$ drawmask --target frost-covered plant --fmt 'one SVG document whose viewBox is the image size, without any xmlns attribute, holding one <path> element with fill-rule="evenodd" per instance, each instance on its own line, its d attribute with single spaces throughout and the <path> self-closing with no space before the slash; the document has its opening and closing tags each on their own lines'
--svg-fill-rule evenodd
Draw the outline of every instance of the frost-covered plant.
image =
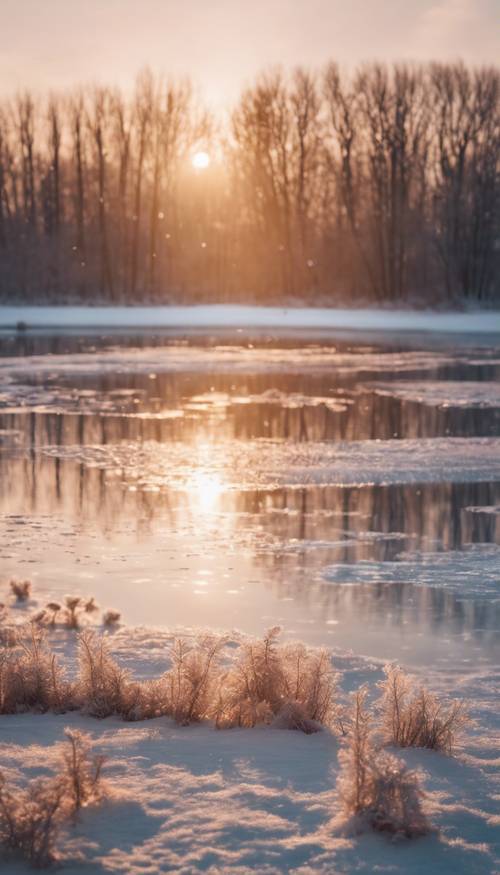
<svg viewBox="0 0 500 875">
<path fill-rule="evenodd" d="M 121 614 L 117 611 L 109 610 L 104 613 L 103 618 L 103 625 L 107 627 L 112 627 L 118 624 L 121 618 Z"/>
<path fill-rule="evenodd" d="M 67 744 L 63 745 L 61 756 L 61 777 L 65 781 L 67 795 L 72 812 L 76 814 L 81 808 L 100 799 L 102 791 L 101 780 L 104 757 L 91 755 L 92 740 L 89 735 L 80 731 L 66 728 L 65 732 Z"/>
<path fill-rule="evenodd" d="M 338 755 L 341 769 L 337 784 L 337 789 L 344 818 L 356 829 L 370 828 L 397 836 L 416 837 L 429 832 L 429 825 L 421 807 L 422 793 L 420 789 L 418 773 L 407 769 L 403 762 L 390 754 L 377 750 L 373 741 L 372 716 L 366 705 L 367 688 L 363 687 L 354 694 L 350 726 L 345 745 Z"/>
<path fill-rule="evenodd" d="M 83 608 L 85 612 L 89 614 L 97 612 L 99 609 L 99 607 L 95 601 L 95 597 L 91 597 L 83 602 Z"/>
<path fill-rule="evenodd" d="M 62 608 L 60 604 L 55 602 L 51 602 L 47 604 L 46 609 L 50 615 L 50 625 L 53 626 L 56 624 L 57 615 L 61 612 Z"/>
<path fill-rule="evenodd" d="M 328 725 L 332 724 L 338 712 L 338 708 L 335 702 L 336 684 L 336 676 L 332 668 L 330 655 L 327 650 L 322 649 L 318 650 L 309 649 L 301 644 L 293 644 L 283 647 L 282 658 L 286 689 L 285 694 L 288 700 L 299 704 L 308 720 L 321 724 Z"/>
<path fill-rule="evenodd" d="M 115 714 L 126 714 L 129 708 L 128 693 L 129 674 L 117 664 L 111 656 L 105 642 L 91 631 L 86 631 L 80 634 L 78 647 L 79 655 L 79 674 L 77 690 L 77 694 L 80 705 L 87 713 L 93 716 L 102 718 Z"/>
<path fill-rule="evenodd" d="M 49 866 L 56 861 L 56 841 L 62 824 L 83 807 L 102 798 L 101 776 L 103 757 L 91 757 L 91 738 L 80 731 L 65 729 L 67 743 L 62 745 L 58 771 L 49 777 L 32 779 L 25 788 L 15 785 L 9 786 L 0 772 L 0 847 L 4 852 L 25 860 L 37 868 Z"/>
<path fill-rule="evenodd" d="M 308 732 L 317 730 L 320 724 L 332 723 L 336 709 L 335 702 L 335 677 L 327 651 L 310 650 L 299 644 L 290 644 L 282 646 L 278 645 L 279 627 L 272 627 L 261 641 L 242 644 L 240 655 L 235 664 L 222 678 L 215 712 L 216 724 L 219 728 L 238 726 L 254 726 L 259 723 L 269 723 L 286 728 L 299 728 Z"/>
<path fill-rule="evenodd" d="M 166 681 L 164 677 L 150 680 L 132 681 L 126 685 L 125 694 L 122 705 L 122 715 L 125 720 L 136 721 L 150 719 L 171 713 L 169 706 Z"/>
<path fill-rule="evenodd" d="M 70 697 L 70 690 L 55 656 L 47 647 L 43 633 L 31 623 L 26 633 L 19 635 L 15 648 L 0 648 L 0 713 L 14 713 L 20 711 L 37 710 L 41 711 L 54 710 L 63 710 L 67 707 Z"/>
<path fill-rule="evenodd" d="M 11 579 L 9 584 L 12 593 L 15 597 L 17 602 L 21 603 L 29 600 L 32 588 L 32 584 L 30 580 L 23 580 Z"/>
<path fill-rule="evenodd" d="M 207 636 L 197 640 L 194 645 L 181 638 L 175 639 L 170 649 L 171 668 L 164 677 L 167 700 L 167 711 L 180 724 L 187 725 L 210 716 L 219 674 L 219 656 L 225 641 L 220 638 Z"/>
<path fill-rule="evenodd" d="M 427 834 L 430 830 L 430 825 L 422 809 L 422 796 L 418 771 L 408 769 L 403 761 L 388 753 L 378 752 L 370 768 L 372 798 L 369 813 L 370 824 L 376 830 L 386 832 L 396 836 L 404 836 L 408 838 L 414 838 Z"/>
<path fill-rule="evenodd" d="M 11 648 L 15 647 L 18 643 L 19 637 L 17 628 L 14 626 L 5 625 L 0 627 L 0 648 Z"/>
<path fill-rule="evenodd" d="M 234 666 L 221 679 L 215 716 L 217 728 L 229 728 L 237 726 L 252 727 L 259 723 L 270 723 L 284 702 L 283 692 L 285 681 L 277 640 L 280 631 L 279 627 L 273 627 L 267 632 L 262 641 L 245 643 L 241 646 L 240 655 Z"/>
<path fill-rule="evenodd" d="M 24 859 L 35 867 L 47 867 L 55 861 L 55 845 L 61 824 L 67 814 L 67 800 L 65 783 L 58 777 L 42 778 L 31 781 L 26 790 L 17 786 L 9 787 L 0 773 L 0 844 L 6 852 Z"/>
<path fill-rule="evenodd" d="M 66 596 L 64 602 L 64 620 L 67 627 L 76 630 L 80 628 L 80 622 L 82 615 L 95 613 L 99 608 L 93 596 L 86 600 L 76 596 Z"/>
<path fill-rule="evenodd" d="M 451 754 L 455 745 L 457 737 L 469 721 L 465 703 L 456 700 L 445 704 L 423 687 L 417 689 L 411 680 L 398 666 L 388 666 L 384 669 L 386 678 L 379 685 L 382 693 L 379 705 L 384 741 L 402 747 L 416 747 L 429 748 Z"/>
<path fill-rule="evenodd" d="M 79 629 L 79 611 L 85 610 L 84 609 L 81 598 L 74 596 L 65 596 L 65 617 L 66 625 L 71 629 Z"/>
<path fill-rule="evenodd" d="M 307 717 L 304 707 L 298 702 L 291 701 L 284 704 L 280 709 L 278 713 L 273 719 L 271 725 L 276 729 L 296 730 L 301 731 L 306 734 L 312 734 L 320 730 L 320 725 Z"/>
<path fill-rule="evenodd" d="M 48 621 L 48 617 L 46 609 L 42 609 L 36 612 L 35 614 L 31 616 L 30 621 L 34 624 L 39 625 L 37 626 L 42 626 L 46 625 Z"/>
</svg>

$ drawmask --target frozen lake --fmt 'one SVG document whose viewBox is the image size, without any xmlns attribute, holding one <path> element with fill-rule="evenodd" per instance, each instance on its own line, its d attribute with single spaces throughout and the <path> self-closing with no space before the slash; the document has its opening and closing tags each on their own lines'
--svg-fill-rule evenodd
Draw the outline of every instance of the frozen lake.
<svg viewBox="0 0 500 875">
<path fill-rule="evenodd" d="M 67 333 L 47 331 L 2 334 L 0 340 L 0 574 L 32 578 L 36 589 L 56 599 L 69 592 L 92 593 L 103 606 L 118 607 L 127 623 L 152 626 L 233 628 L 258 635 L 269 625 L 282 624 L 287 636 L 412 665 L 494 663 L 500 655 L 500 344 L 493 335 L 466 338 L 380 335 L 378 339 L 322 331 L 305 339 L 262 330 L 190 333 Z"/>
</svg>

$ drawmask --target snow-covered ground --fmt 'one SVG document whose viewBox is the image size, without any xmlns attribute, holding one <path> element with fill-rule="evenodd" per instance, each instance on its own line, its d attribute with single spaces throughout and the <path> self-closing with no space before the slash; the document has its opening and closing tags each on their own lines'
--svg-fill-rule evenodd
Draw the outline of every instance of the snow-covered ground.
<svg viewBox="0 0 500 875">
<path fill-rule="evenodd" d="M 338 329 L 370 331 L 440 332 L 445 333 L 500 333 L 500 311 L 464 312 L 466 313 L 375 309 L 347 309 L 292 307 L 288 308 L 218 304 L 212 305 L 186 306 L 88 307 L 83 306 L 0 306 L 0 329 L 14 329 L 20 322 L 30 328 L 62 328 L 93 329 L 126 328 L 130 329 L 149 328 L 256 328 L 305 329 Z"/>
<path fill-rule="evenodd" d="M 55 764 L 55 743 L 62 740 L 65 726 L 83 729 L 93 736 L 96 751 L 106 756 L 109 796 L 101 806 L 86 810 L 58 845 L 64 858 L 58 871 L 68 875 L 119 873 L 130 875 L 158 875 L 162 873 L 260 873 L 264 875 L 391 872 L 401 875 L 419 875 L 423 872 L 457 875 L 490 875 L 498 870 L 498 752 L 495 748 L 498 728 L 495 700 L 498 689 L 498 672 L 477 666 L 467 674 L 426 671 L 426 683 L 437 692 L 468 699 L 477 724 L 471 728 L 454 758 L 426 750 L 403 750 L 404 761 L 423 772 L 425 808 L 436 831 L 424 838 L 394 842 L 381 834 L 354 835 L 334 821 L 339 811 L 335 788 L 340 740 L 328 730 L 311 735 L 270 728 L 216 730 L 209 724 L 181 728 L 166 718 L 130 724 L 114 718 L 99 720 L 77 714 L 18 714 L 0 718 L 0 754 L 3 770 L 10 780 L 44 773 Z M 109 639 L 118 660 L 142 676 L 160 671 L 169 633 L 124 627 Z M 339 652 L 333 654 L 333 664 L 340 673 L 343 694 L 367 682 L 373 692 L 382 675 L 381 663 Z M 75 634 L 62 630 L 53 634 L 68 657 L 74 649 Z M 22 863 L 8 862 L 0 870 L 7 875 L 27 875 L 28 869 Z"/>
</svg>

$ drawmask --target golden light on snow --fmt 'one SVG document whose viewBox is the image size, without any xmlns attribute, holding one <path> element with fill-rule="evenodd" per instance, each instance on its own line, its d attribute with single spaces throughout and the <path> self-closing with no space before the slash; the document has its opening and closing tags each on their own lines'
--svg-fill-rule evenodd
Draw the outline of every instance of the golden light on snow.
<svg viewBox="0 0 500 875">
<path fill-rule="evenodd" d="M 205 169 L 209 166 L 210 162 L 210 157 L 208 153 L 204 151 L 197 151 L 192 157 L 192 163 L 195 168 L 199 170 Z"/>
</svg>

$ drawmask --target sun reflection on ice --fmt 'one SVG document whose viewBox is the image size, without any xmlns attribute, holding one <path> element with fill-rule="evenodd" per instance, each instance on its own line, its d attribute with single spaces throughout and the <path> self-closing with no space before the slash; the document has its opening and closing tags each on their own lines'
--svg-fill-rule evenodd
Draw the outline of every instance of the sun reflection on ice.
<svg viewBox="0 0 500 875">
<path fill-rule="evenodd" d="M 217 475 L 202 471 L 194 473 L 189 483 L 188 488 L 189 494 L 192 498 L 192 502 L 197 509 L 206 513 L 212 512 L 216 509 L 220 496 L 224 490 L 221 480 Z"/>
</svg>

